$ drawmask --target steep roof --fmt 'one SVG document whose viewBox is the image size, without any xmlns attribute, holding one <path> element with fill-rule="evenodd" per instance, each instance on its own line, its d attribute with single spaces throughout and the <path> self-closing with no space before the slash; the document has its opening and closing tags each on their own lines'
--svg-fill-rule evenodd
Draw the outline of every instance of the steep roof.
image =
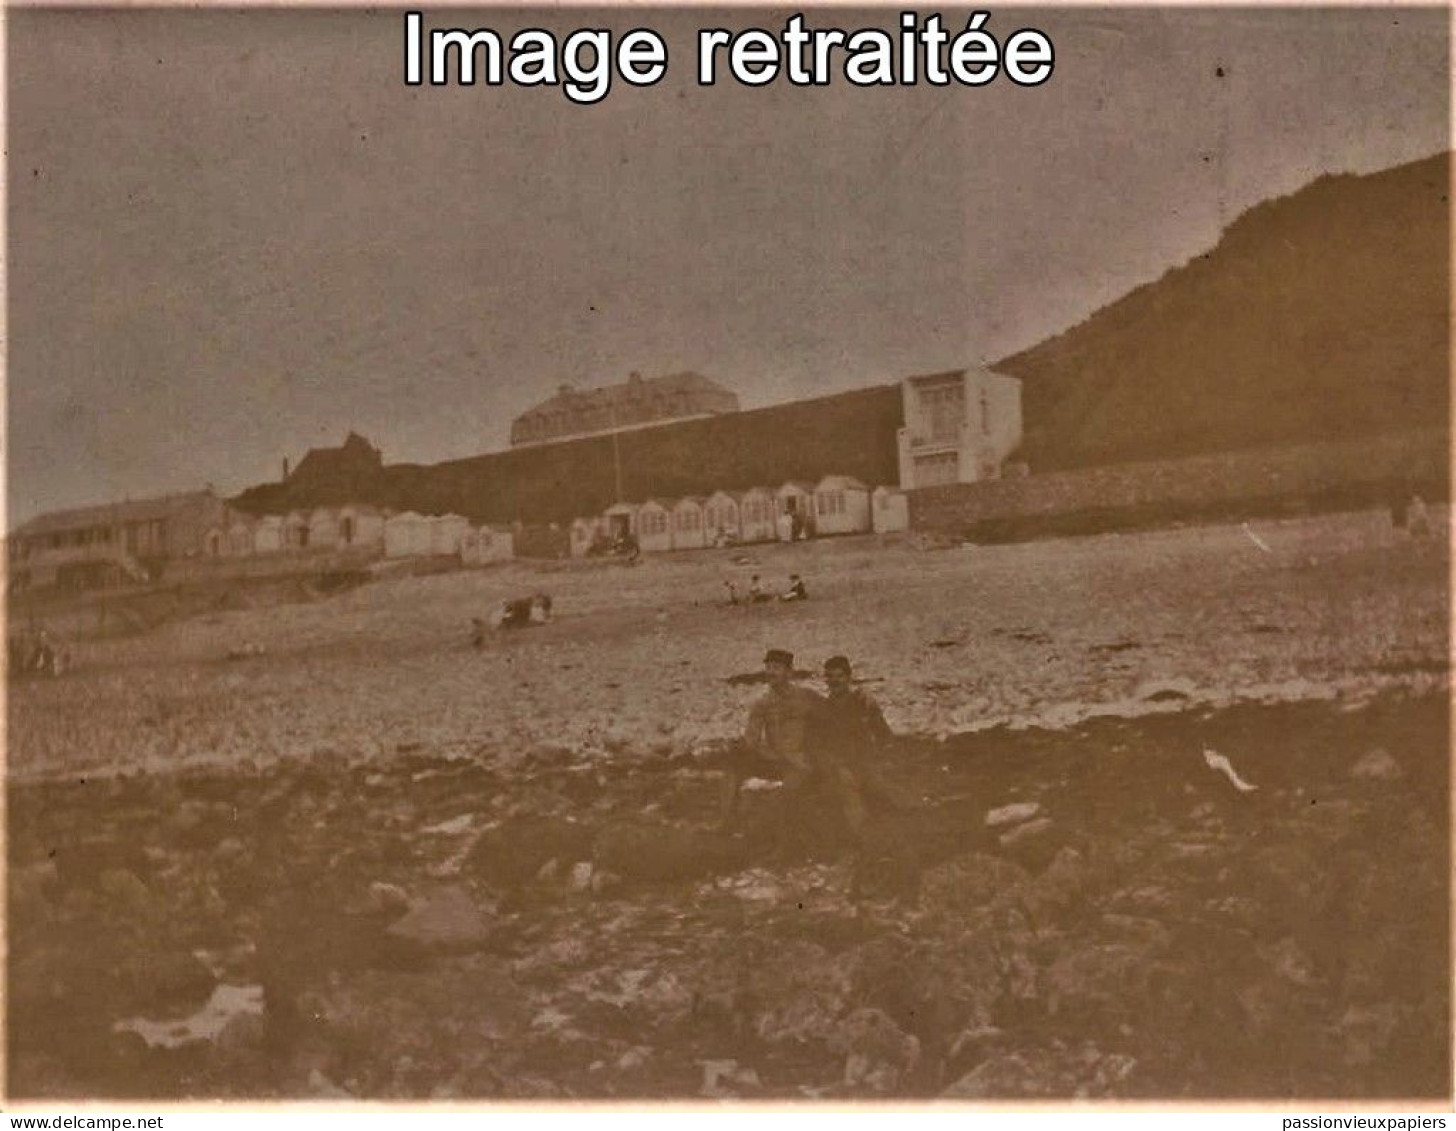
<svg viewBox="0 0 1456 1131">
<path fill-rule="evenodd" d="M 351 430 L 342 445 L 335 447 L 313 448 L 308 450 L 290 476 L 291 480 L 303 474 L 317 472 L 322 466 L 332 470 L 340 467 L 357 466 L 362 464 L 377 466 L 382 464 L 382 453 L 366 439 Z"/>
</svg>

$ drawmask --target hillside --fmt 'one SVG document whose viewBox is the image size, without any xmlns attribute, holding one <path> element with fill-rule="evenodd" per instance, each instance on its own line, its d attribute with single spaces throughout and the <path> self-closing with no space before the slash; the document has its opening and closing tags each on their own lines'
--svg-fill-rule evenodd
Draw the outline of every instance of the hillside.
<svg viewBox="0 0 1456 1131">
<path fill-rule="evenodd" d="M 1258 205 L 1235 220 L 1212 251 L 1113 302 L 1070 330 L 996 364 L 995 369 L 1024 379 L 1025 458 L 1036 471 L 1178 456 L 1265 444 L 1341 438 L 1447 421 L 1449 399 L 1449 154 L 1442 154 L 1370 175 L 1324 176 L 1292 195 Z"/>
</svg>

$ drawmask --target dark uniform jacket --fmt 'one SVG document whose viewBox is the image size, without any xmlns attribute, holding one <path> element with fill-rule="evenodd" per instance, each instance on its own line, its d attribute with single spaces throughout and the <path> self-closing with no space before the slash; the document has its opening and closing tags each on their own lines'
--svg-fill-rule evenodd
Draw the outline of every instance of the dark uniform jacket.
<svg viewBox="0 0 1456 1131">
<path fill-rule="evenodd" d="M 822 700 L 812 728 L 811 743 L 831 764 L 859 764 L 884 751 L 893 739 L 893 734 L 877 704 L 865 693 L 857 688 L 846 693 L 830 696 Z"/>
</svg>

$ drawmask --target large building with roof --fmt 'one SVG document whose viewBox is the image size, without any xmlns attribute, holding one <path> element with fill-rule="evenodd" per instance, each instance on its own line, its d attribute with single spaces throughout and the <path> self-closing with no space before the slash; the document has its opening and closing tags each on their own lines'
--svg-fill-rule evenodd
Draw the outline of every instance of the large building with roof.
<svg viewBox="0 0 1456 1131">
<path fill-rule="evenodd" d="M 226 527 L 229 515 L 225 502 L 208 490 L 45 513 L 19 526 L 7 540 L 7 580 L 12 591 L 51 586 L 82 588 L 148 579 L 165 560 L 218 552 L 218 547 L 208 547 L 207 539 Z"/>
<path fill-rule="evenodd" d="M 581 390 L 564 383 L 555 395 L 514 419 L 509 437 L 512 446 L 542 444 L 739 411 L 738 396 L 705 377 L 692 371 L 647 379 L 634 372 L 625 383 Z"/>
<path fill-rule="evenodd" d="M 290 473 L 285 469 L 285 480 L 294 491 L 306 495 L 313 504 L 340 505 L 355 502 L 367 497 L 376 486 L 384 468 L 381 451 L 363 437 L 351 430 L 340 447 L 332 448 L 314 448 L 309 450 Z"/>
</svg>

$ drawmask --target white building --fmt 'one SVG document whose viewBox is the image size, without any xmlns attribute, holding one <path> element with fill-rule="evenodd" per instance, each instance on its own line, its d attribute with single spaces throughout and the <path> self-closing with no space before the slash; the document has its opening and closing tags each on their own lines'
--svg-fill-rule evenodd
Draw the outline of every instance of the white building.
<svg viewBox="0 0 1456 1131">
<path fill-rule="evenodd" d="M 379 550 L 383 548 L 385 516 L 383 512 L 373 506 L 352 504 L 339 508 L 337 515 L 337 542 L 340 548 Z"/>
<path fill-rule="evenodd" d="M 616 503 L 607 509 L 603 514 L 609 539 L 615 540 L 638 534 L 638 514 L 641 508 L 639 504 L 631 503 Z"/>
<path fill-rule="evenodd" d="M 716 545 L 722 542 L 741 540 L 739 499 L 729 492 L 720 490 L 708 497 L 703 510 L 705 535 L 709 545 Z"/>
<path fill-rule="evenodd" d="M 971 369 L 909 378 L 902 382 L 904 425 L 898 433 L 900 487 L 910 489 L 999 478 L 1003 462 L 1020 446 L 1022 439 L 1021 381 L 984 369 Z"/>
<path fill-rule="evenodd" d="M 228 557 L 245 557 L 253 555 L 256 551 L 255 533 L 259 523 L 249 516 L 235 512 L 227 526 L 225 546 L 223 552 Z"/>
<path fill-rule="evenodd" d="M 870 492 L 867 486 L 853 477 L 830 475 L 821 480 L 814 492 L 815 533 L 819 535 L 863 533 L 871 531 Z"/>
<path fill-rule="evenodd" d="M 483 526 L 467 529 L 461 540 L 460 553 L 462 562 L 467 565 L 485 565 L 513 558 L 514 535 L 508 530 Z"/>
<path fill-rule="evenodd" d="M 282 519 L 282 549 L 287 550 L 304 550 L 310 546 L 310 526 L 307 514 L 300 512 L 291 512 Z"/>
<path fill-rule="evenodd" d="M 888 533 L 909 530 L 908 499 L 904 491 L 897 488 L 883 485 L 875 488 L 872 494 L 872 528 L 875 533 Z"/>
<path fill-rule="evenodd" d="M 673 548 L 671 523 L 672 515 L 670 506 L 654 499 L 649 499 L 641 505 L 636 515 L 638 543 L 641 550 L 645 552 L 667 551 Z"/>
<path fill-rule="evenodd" d="M 284 547 L 284 519 L 277 515 L 266 515 L 259 518 L 253 532 L 253 552 L 261 554 L 281 551 Z"/>
<path fill-rule="evenodd" d="M 773 542 L 778 536 L 776 521 L 777 517 L 777 500 L 774 492 L 768 488 L 756 487 L 744 492 L 739 500 L 740 540 L 744 542 Z"/>
<path fill-rule="evenodd" d="M 814 484 L 806 481 L 788 481 L 778 488 L 776 494 L 780 517 L 787 517 L 790 521 L 790 537 L 782 540 L 792 540 L 792 536 L 811 536 L 814 532 Z M 781 538 L 785 527 L 781 523 L 779 529 Z M 794 530 L 796 524 L 799 530 Z"/>
<path fill-rule="evenodd" d="M 308 517 L 308 531 L 307 546 L 312 549 L 333 549 L 338 545 L 339 537 L 338 515 L 333 509 L 321 507 L 313 510 Z"/>
<path fill-rule="evenodd" d="M 431 551 L 431 533 L 430 520 L 414 512 L 405 512 L 391 516 L 384 522 L 384 541 L 385 555 L 390 558 L 397 558 L 429 555 Z"/>
<path fill-rule="evenodd" d="M 704 499 L 693 496 L 689 496 L 678 500 L 672 508 L 672 540 L 674 549 L 688 549 L 703 548 L 709 544 L 704 522 Z"/>
<path fill-rule="evenodd" d="M 470 528 L 470 522 L 463 516 L 454 514 L 432 516 L 428 521 L 430 536 L 430 547 L 429 551 L 432 556 L 460 556 L 463 539 Z"/>
</svg>

